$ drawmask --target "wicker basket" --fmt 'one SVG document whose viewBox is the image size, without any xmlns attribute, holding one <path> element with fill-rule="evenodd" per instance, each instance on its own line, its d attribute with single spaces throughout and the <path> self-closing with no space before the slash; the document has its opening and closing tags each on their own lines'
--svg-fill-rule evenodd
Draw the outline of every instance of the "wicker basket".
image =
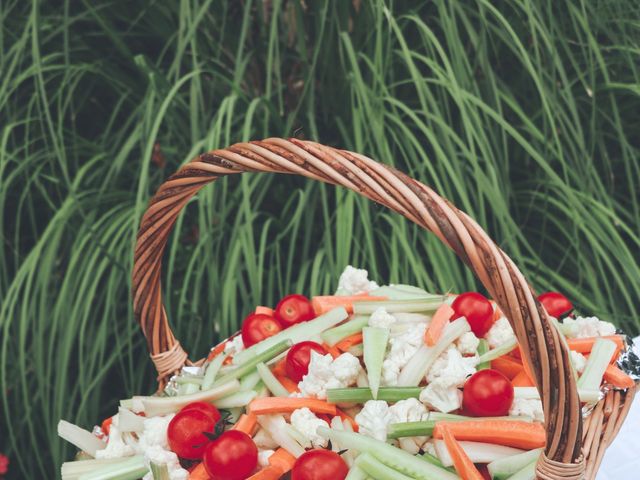
<svg viewBox="0 0 640 480">
<path fill-rule="evenodd" d="M 434 234 L 471 268 L 509 320 L 532 368 L 537 387 L 541 394 L 546 422 L 547 446 L 537 466 L 537 477 L 544 479 L 593 479 L 606 449 L 616 435 L 630 408 L 635 391 L 609 391 L 587 418 L 583 420 L 575 379 L 570 373 L 568 353 L 531 288 L 513 261 L 493 242 L 476 222 L 426 186 L 395 169 L 355 153 L 295 139 L 270 138 L 265 140 L 242 143 L 200 155 L 184 166 L 159 188 L 142 219 L 138 235 L 132 276 L 134 311 L 145 335 L 161 386 L 184 365 L 194 365 L 172 333 L 162 301 L 160 274 L 163 253 L 171 230 L 181 210 L 198 190 L 221 176 L 249 172 L 271 172 L 296 174 L 348 188 L 403 215 Z"/>
</svg>

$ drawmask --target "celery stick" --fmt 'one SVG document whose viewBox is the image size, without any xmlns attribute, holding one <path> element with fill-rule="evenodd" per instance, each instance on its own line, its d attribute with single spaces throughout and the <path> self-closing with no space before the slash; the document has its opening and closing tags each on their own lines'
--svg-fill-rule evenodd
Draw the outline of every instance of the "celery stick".
<svg viewBox="0 0 640 480">
<path fill-rule="evenodd" d="M 121 463 L 130 461 L 131 457 L 124 458 L 104 459 L 95 459 L 72 461 L 63 463 L 60 470 L 62 480 L 78 480 L 82 475 L 93 472 L 98 469 L 107 466 L 116 466 Z"/>
<path fill-rule="evenodd" d="M 454 469 L 450 467 L 445 467 L 439 459 L 439 458 L 427 452 L 425 452 L 418 458 L 420 458 L 427 462 L 431 464 L 447 470 L 453 473 L 455 473 Z"/>
<path fill-rule="evenodd" d="M 430 322 L 431 316 L 418 313 L 397 312 L 393 314 L 393 315 L 397 322 L 395 325 L 410 324 L 421 323 L 425 323 Z"/>
<path fill-rule="evenodd" d="M 478 361 L 481 363 L 489 362 L 496 359 L 501 356 L 507 354 L 513 350 L 517 345 L 517 340 L 513 339 L 513 340 L 506 343 L 496 348 L 490 350 L 480 356 Z"/>
<path fill-rule="evenodd" d="M 106 443 L 98 438 L 88 431 L 81 428 L 69 422 L 62 420 L 60 420 L 57 427 L 58 436 L 72 444 L 80 450 L 85 452 L 95 458 L 96 451 L 106 448 Z"/>
<path fill-rule="evenodd" d="M 189 395 L 200 391 L 200 387 L 198 384 L 190 383 L 181 383 L 183 384 L 179 385 L 178 391 L 178 395 Z"/>
<path fill-rule="evenodd" d="M 348 475 L 345 478 L 345 480 L 367 480 L 369 477 L 366 472 L 356 465 L 354 465 L 349 471 Z"/>
<path fill-rule="evenodd" d="M 477 352 L 480 358 L 486 353 L 490 350 L 488 343 L 486 339 L 480 339 L 478 345 Z M 477 364 L 476 368 L 477 370 L 490 369 L 490 361 L 485 361 Z"/>
<path fill-rule="evenodd" d="M 327 400 L 332 403 L 364 403 L 369 400 L 373 400 L 373 394 L 369 388 L 357 388 L 340 388 L 327 390 Z M 400 400 L 404 400 L 410 398 L 418 398 L 422 389 L 418 387 L 382 387 L 378 389 L 378 400 L 383 400 L 389 402 L 396 402 Z"/>
<path fill-rule="evenodd" d="M 515 448 L 497 444 L 468 441 L 459 441 L 460 445 L 465 452 L 474 463 L 488 463 L 496 460 L 505 458 L 523 453 L 523 450 Z M 453 461 L 443 440 L 435 440 L 434 445 L 438 456 L 444 466 L 449 467 L 453 465 Z"/>
<path fill-rule="evenodd" d="M 272 345 L 258 353 L 254 351 L 255 356 L 248 358 L 245 362 L 240 364 L 232 371 L 217 379 L 214 383 L 214 385 L 225 383 L 233 379 L 237 379 L 244 376 L 253 371 L 258 363 L 263 363 L 280 354 L 291 347 L 291 340 L 286 339 Z M 271 338 L 275 338 L 275 336 L 263 341 L 264 343 Z M 247 350 L 242 351 L 246 352 Z"/>
<path fill-rule="evenodd" d="M 150 465 L 150 469 L 153 476 L 153 480 L 171 480 L 168 469 L 166 464 L 159 465 L 151 461 Z"/>
<path fill-rule="evenodd" d="M 435 297 L 441 297 L 441 295 L 430 293 L 420 288 L 408 285 L 399 284 L 397 285 L 392 285 L 379 287 L 369 292 L 369 295 L 386 297 L 390 300 L 402 300 L 421 299 Z"/>
<path fill-rule="evenodd" d="M 358 316 L 338 326 L 325 331 L 321 333 L 321 337 L 324 342 L 331 346 L 333 346 L 341 340 L 349 336 L 360 332 L 362 328 L 368 325 L 369 316 Z"/>
<path fill-rule="evenodd" d="M 260 376 L 256 370 L 254 370 L 238 380 L 240 380 L 240 391 L 247 391 L 254 390 L 256 386 L 261 380 Z"/>
<path fill-rule="evenodd" d="M 302 455 L 305 451 L 302 447 L 287 431 L 285 426 L 287 423 L 282 415 L 258 415 L 257 420 L 260 425 L 273 439 L 277 444 L 286 450 L 292 455 L 297 458 Z"/>
<path fill-rule="evenodd" d="M 198 385 L 198 387 L 202 384 L 203 380 L 203 378 L 204 377 L 187 375 L 188 376 L 179 376 L 175 378 L 176 383 L 180 385 L 189 384 L 193 384 Z"/>
<path fill-rule="evenodd" d="M 534 461 L 529 464 L 508 478 L 508 480 L 535 480 L 536 476 L 536 469 L 537 461 Z"/>
<path fill-rule="evenodd" d="M 363 453 L 370 453 L 381 462 L 406 475 L 418 480 L 458 480 L 458 477 L 446 470 L 433 465 L 398 448 L 392 446 L 386 443 L 360 434 L 343 431 L 332 430 L 325 427 L 318 427 L 317 433 L 333 441 L 337 441 L 345 448 L 349 448 L 354 449 Z"/>
<path fill-rule="evenodd" d="M 428 297 L 420 299 L 388 301 L 370 301 L 354 302 L 354 312 L 356 315 L 367 314 L 371 314 L 379 308 L 383 307 L 390 313 L 398 312 L 417 313 L 425 313 L 434 312 L 438 307 L 444 303 L 446 297 L 440 296 Z"/>
<path fill-rule="evenodd" d="M 338 307 L 310 321 L 297 324 L 282 331 L 277 334 L 262 341 L 238 353 L 234 356 L 233 363 L 241 365 L 246 362 L 269 349 L 280 342 L 288 341 L 294 344 L 308 339 L 323 332 L 348 318 L 348 312 L 342 307 Z"/>
<path fill-rule="evenodd" d="M 452 343 L 463 334 L 471 330 L 469 325 L 465 318 L 461 317 L 449 323 L 445 328 L 438 342 L 433 346 L 422 345 L 412 357 L 401 371 L 398 380 L 398 386 L 417 386 L 421 381 L 435 361 L 448 347 Z"/>
<path fill-rule="evenodd" d="M 284 430 L 304 448 L 312 448 L 312 444 L 310 440 L 301 432 L 291 424 L 285 423 L 283 426 Z"/>
<path fill-rule="evenodd" d="M 97 469 L 89 473 L 84 474 L 79 477 L 79 480 L 136 480 L 147 474 L 149 470 L 145 463 L 144 458 L 140 456 L 131 457 L 115 465 L 107 465 Z"/>
<path fill-rule="evenodd" d="M 280 397 L 288 397 L 289 393 L 286 389 L 280 382 L 273 374 L 269 368 L 263 363 L 259 363 L 256 368 L 259 375 L 262 380 L 273 396 Z"/>
<path fill-rule="evenodd" d="M 584 370 L 578 381 L 578 388 L 581 388 L 590 390 L 599 389 L 605 371 L 617 347 L 614 341 L 601 338 L 596 339 L 588 359 Z"/>
<path fill-rule="evenodd" d="M 436 420 L 427 420 L 425 421 L 406 422 L 398 423 L 393 423 L 389 425 L 387 436 L 388 439 L 393 439 L 406 437 L 425 436 L 430 436 L 435 428 Z"/>
<path fill-rule="evenodd" d="M 227 355 L 223 354 L 219 354 L 214 358 L 210 361 L 206 368 L 201 387 L 202 390 L 206 390 L 210 388 L 213 384 L 218 373 Z"/>
<path fill-rule="evenodd" d="M 496 460 L 487 465 L 488 470 L 493 480 L 506 480 L 533 462 L 535 464 L 542 453 L 542 449 L 535 449 L 516 455 Z"/>
<path fill-rule="evenodd" d="M 133 399 L 142 402 L 144 414 L 148 417 L 175 413 L 188 404 L 197 401 L 211 402 L 218 399 L 231 394 L 239 390 L 240 386 L 239 382 L 234 379 L 222 384 L 214 387 L 206 391 L 203 391 L 192 394 L 175 397 L 136 397 Z"/>
<path fill-rule="evenodd" d="M 253 399 L 257 397 L 258 393 L 252 390 L 247 391 L 241 391 L 237 392 L 225 397 L 215 400 L 212 402 L 216 407 L 220 409 L 224 409 L 238 407 L 244 407 L 250 403 Z"/>
<path fill-rule="evenodd" d="M 378 480 L 412 480 L 412 477 L 407 476 L 377 460 L 374 456 L 369 453 L 361 453 L 356 459 L 355 464 L 371 476 Z"/>
<path fill-rule="evenodd" d="M 592 389 L 580 388 L 580 384 L 578 390 L 580 401 L 589 403 L 593 402 L 597 402 L 601 397 L 601 393 L 599 389 Z M 540 399 L 539 393 L 536 387 L 514 387 L 514 398 L 536 399 Z"/>
<path fill-rule="evenodd" d="M 366 367 L 368 382 L 374 399 L 377 399 L 378 391 L 381 379 L 383 363 L 389 337 L 389 328 L 365 327 L 362 329 L 363 335 L 364 363 Z"/>
<path fill-rule="evenodd" d="M 141 432 L 144 428 L 144 417 L 137 415 L 126 408 L 120 407 L 118 415 L 118 427 L 119 431 L 123 433 L 130 432 Z"/>
</svg>

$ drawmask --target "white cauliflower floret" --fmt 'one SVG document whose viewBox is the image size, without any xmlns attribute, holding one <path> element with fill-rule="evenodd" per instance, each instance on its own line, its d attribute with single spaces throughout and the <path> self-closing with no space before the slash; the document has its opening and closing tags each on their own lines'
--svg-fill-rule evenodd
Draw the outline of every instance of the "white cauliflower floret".
<svg viewBox="0 0 640 480">
<path fill-rule="evenodd" d="M 340 295 L 354 295 L 367 293 L 372 290 L 378 288 L 377 283 L 368 279 L 368 274 L 367 270 L 361 269 L 357 269 L 349 265 L 344 270 L 339 279 L 337 294 Z"/>
<path fill-rule="evenodd" d="M 466 332 L 460 336 L 455 343 L 458 350 L 461 354 L 466 355 L 475 355 L 479 344 L 479 340 L 473 332 Z"/>
<path fill-rule="evenodd" d="M 170 415 L 145 418 L 143 431 L 139 438 L 138 447 L 139 453 L 144 453 L 146 449 L 153 446 L 157 446 L 165 449 L 169 448 L 168 444 L 167 433 L 168 425 L 175 415 L 171 413 Z"/>
<path fill-rule="evenodd" d="M 392 386 L 397 385 L 398 379 L 400 372 L 423 343 L 424 334 L 426 327 L 426 323 L 418 323 L 402 334 L 389 339 L 389 347 L 387 355 L 383 363 L 383 372 L 382 385 L 387 386 Z"/>
<path fill-rule="evenodd" d="M 273 449 L 278 447 L 279 445 L 270 435 L 266 430 L 261 429 L 256 432 L 253 438 L 254 442 L 258 448 L 267 449 Z"/>
<path fill-rule="evenodd" d="M 112 459 L 135 455 L 135 451 L 133 447 L 125 443 L 116 424 L 112 422 L 106 448 L 96 451 L 95 459 Z"/>
<path fill-rule="evenodd" d="M 322 355 L 312 350 L 311 353 L 308 372 L 298 384 L 301 396 L 306 397 L 315 397 L 321 399 L 326 399 L 326 390 L 332 388 L 342 388 L 354 385 L 361 370 L 361 366 L 358 358 L 349 353 L 344 353 L 334 360 L 330 354 Z"/>
<path fill-rule="evenodd" d="M 436 449 L 434 443 L 431 441 L 424 443 L 422 449 L 427 453 L 433 456 L 438 457 Z"/>
<path fill-rule="evenodd" d="M 384 307 L 378 307 L 371 315 L 369 319 L 368 325 L 371 327 L 389 328 L 396 322 L 396 318 L 392 315 L 388 313 Z"/>
<path fill-rule="evenodd" d="M 271 449 L 266 449 L 268 450 L 259 450 L 258 455 L 258 465 L 263 468 L 269 466 L 269 459 L 275 452 L 275 451 Z"/>
<path fill-rule="evenodd" d="M 447 413 L 459 409 L 462 404 L 462 393 L 456 386 L 449 386 L 445 379 L 439 378 L 433 382 L 430 383 L 421 391 L 419 399 L 428 406 L 443 413 Z"/>
<path fill-rule="evenodd" d="M 495 322 L 485 336 L 485 338 L 492 349 L 505 344 L 516 340 L 513 330 L 506 317 L 501 317 Z"/>
<path fill-rule="evenodd" d="M 391 419 L 390 423 L 399 423 L 421 421 L 428 419 L 428 412 L 425 406 L 421 402 L 414 398 L 399 401 L 395 404 L 389 407 L 389 412 L 391 415 Z M 421 447 L 428 438 L 424 436 L 408 437 L 399 439 L 400 448 L 412 454 L 418 453 Z"/>
<path fill-rule="evenodd" d="M 325 448 L 328 444 L 328 440 L 320 435 L 317 434 L 317 427 L 328 427 L 327 423 L 323 420 L 319 419 L 309 408 L 304 407 L 296 410 L 291 414 L 291 425 L 297 429 L 301 433 L 309 440 L 314 448 Z"/>
<path fill-rule="evenodd" d="M 241 334 L 226 342 L 224 349 L 224 353 L 231 356 L 235 355 L 241 351 L 245 349 Z"/>
<path fill-rule="evenodd" d="M 387 435 L 387 428 L 392 418 L 392 414 L 390 413 L 388 404 L 384 401 L 374 400 L 369 400 L 364 405 L 361 411 L 356 415 L 355 420 L 359 426 L 359 433 L 382 441 L 386 441 Z"/>
<path fill-rule="evenodd" d="M 541 399 L 514 398 L 512 405 L 509 412 L 509 415 L 514 416 L 527 416 L 532 418 L 537 421 L 544 422 L 544 416 Z"/>
<path fill-rule="evenodd" d="M 452 345 L 437 358 L 426 374 L 426 378 L 429 383 L 440 381 L 442 385 L 449 387 L 459 387 L 463 386 L 468 376 L 476 372 L 475 366 L 477 365 L 478 357 L 463 357 L 459 350 L 455 348 L 456 347 Z"/>
<path fill-rule="evenodd" d="M 570 328 L 567 336 L 571 338 L 583 338 L 592 337 L 613 335 L 616 331 L 615 327 L 612 323 L 600 320 L 596 317 L 581 317 L 579 316 L 574 319 L 566 318 L 563 320 L 564 325 L 568 325 Z"/>
<path fill-rule="evenodd" d="M 189 476 L 189 472 L 181 467 L 177 455 L 173 452 L 169 450 L 166 450 L 159 446 L 152 446 L 145 450 L 145 459 L 148 464 L 152 462 L 158 465 L 166 465 L 169 475 L 170 480 L 187 480 Z M 150 472 L 143 477 L 143 480 L 153 480 L 153 474 Z"/>
<path fill-rule="evenodd" d="M 570 358 L 573 365 L 576 371 L 581 374 L 583 372 L 586 365 L 587 361 L 586 357 L 582 354 L 578 352 L 572 350 L 568 353 L 570 353 Z"/>
</svg>

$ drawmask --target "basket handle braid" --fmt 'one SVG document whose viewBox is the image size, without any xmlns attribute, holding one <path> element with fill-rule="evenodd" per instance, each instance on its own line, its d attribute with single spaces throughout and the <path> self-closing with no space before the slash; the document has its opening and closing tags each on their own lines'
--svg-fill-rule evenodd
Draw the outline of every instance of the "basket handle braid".
<svg viewBox="0 0 640 480">
<path fill-rule="evenodd" d="M 265 140 L 240 143 L 200 155 L 182 167 L 158 189 L 141 221 L 135 250 L 132 280 L 134 311 L 144 333 L 162 385 L 168 377 L 188 361 L 186 354 L 172 333 L 162 301 L 160 274 L 163 251 L 172 228 L 180 211 L 202 187 L 222 176 L 247 172 L 272 172 L 296 174 L 350 189 L 403 215 L 415 223 L 432 232 L 470 267 L 508 318 L 531 366 L 543 403 L 548 441 L 545 454 L 537 469 L 541 479 L 562 471 L 562 478 L 579 478 L 585 472 L 581 454 L 582 424 L 580 404 L 568 354 L 530 286 L 514 263 L 487 235 L 477 223 L 426 186 L 392 167 L 380 164 L 360 154 L 329 147 L 310 141 L 291 139 L 270 138 Z"/>
</svg>

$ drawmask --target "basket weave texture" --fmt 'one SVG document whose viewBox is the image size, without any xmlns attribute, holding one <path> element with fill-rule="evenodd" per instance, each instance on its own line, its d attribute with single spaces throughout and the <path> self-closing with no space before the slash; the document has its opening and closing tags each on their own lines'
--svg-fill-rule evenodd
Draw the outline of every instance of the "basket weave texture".
<svg viewBox="0 0 640 480">
<path fill-rule="evenodd" d="M 293 139 L 270 138 L 265 140 L 237 144 L 200 155 L 185 165 L 158 189 L 142 219 L 136 244 L 132 277 L 134 311 L 146 338 L 152 359 L 157 369 L 160 387 L 183 366 L 201 362 L 192 362 L 172 332 L 162 301 L 161 284 L 161 268 L 163 252 L 177 216 L 190 199 L 204 186 L 222 176 L 247 172 L 264 172 L 296 174 L 350 189 L 400 214 L 433 233 L 472 269 L 511 324 L 525 356 L 531 366 L 535 382 L 541 395 L 546 423 L 547 445 L 537 467 L 537 477 L 543 479 L 593 479 L 606 449 L 617 433 L 631 405 L 636 390 L 609 391 L 587 418 L 583 420 L 576 382 L 572 372 L 568 353 L 545 311 L 536 299 L 535 293 L 513 261 L 495 244 L 475 221 L 425 185 L 401 172 L 357 153 L 325 146 L 316 142 Z"/>
</svg>

